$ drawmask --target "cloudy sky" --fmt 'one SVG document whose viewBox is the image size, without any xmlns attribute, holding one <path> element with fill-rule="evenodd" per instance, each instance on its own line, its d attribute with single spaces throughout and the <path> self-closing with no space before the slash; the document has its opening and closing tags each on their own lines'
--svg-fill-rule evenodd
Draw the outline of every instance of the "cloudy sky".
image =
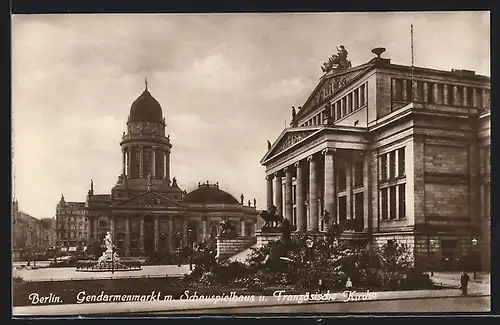
<svg viewBox="0 0 500 325">
<path fill-rule="evenodd" d="M 36 217 L 52 217 L 62 192 L 68 201 L 84 201 L 92 177 L 96 193 L 108 193 L 121 172 L 120 140 L 132 102 L 144 90 L 144 77 L 148 78 L 149 90 L 162 106 L 173 147 L 171 158 L 171 175 L 176 177 L 180 186 L 188 191 L 195 189 L 199 181 L 219 182 L 221 187 L 238 198 L 242 192 L 247 199 L 257 198 L 257 208 L 264 208 L 265 196 L 264 168 L 258 163 L 267 150 L 266 140 L 273 142 L 290 120 L 291 105 L 301 106 L 319 80 L 321 65 L 341 43 L 347 47 L 352 65 L 362 64 L 373 58 L 372 47 L 387 47 L 383 56 L 391 59 L 393 63 L 410 64 L 410 24 L 414 25 L 415 65 L 446 70 L 457 68 L 475 70 L 477 74 L 490 75 L 489 14 L 484 12 L 440 13 L 247 14 L 63 15 L 14 15 L 12 28 L 14 193 L 22 210 Z"/>
</svg>

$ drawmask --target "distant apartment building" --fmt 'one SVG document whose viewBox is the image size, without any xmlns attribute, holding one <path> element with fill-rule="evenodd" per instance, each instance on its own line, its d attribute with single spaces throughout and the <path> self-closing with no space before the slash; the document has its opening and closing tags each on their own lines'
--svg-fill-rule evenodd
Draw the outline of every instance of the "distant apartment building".
<svg viewBox="0 0 500 325">
<path fill-rule="evenodd" d="M 87 214 L 84 202 L 66 202 L 63 195 L 56 207 L 56 220 L 57 246 L 62 247 L 62 250 L 74 250 L 78 247 L 83 247 L 87 244 L 88 228 Z"/>
</svg>

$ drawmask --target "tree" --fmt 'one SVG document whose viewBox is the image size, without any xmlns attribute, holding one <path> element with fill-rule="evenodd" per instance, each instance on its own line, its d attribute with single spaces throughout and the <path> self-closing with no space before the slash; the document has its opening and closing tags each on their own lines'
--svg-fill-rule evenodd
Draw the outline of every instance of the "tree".
<svg viewBox="0 0 500 325">
<path fill-rule="evenodd" d="M 92 255 L 96 258 L 100 257 L 104 251 L 105 249 L 102 244 L 98 241 L 96 240 L 92 240 L 87 246 L 87 250 L 88 254 Z"/>
</svg>

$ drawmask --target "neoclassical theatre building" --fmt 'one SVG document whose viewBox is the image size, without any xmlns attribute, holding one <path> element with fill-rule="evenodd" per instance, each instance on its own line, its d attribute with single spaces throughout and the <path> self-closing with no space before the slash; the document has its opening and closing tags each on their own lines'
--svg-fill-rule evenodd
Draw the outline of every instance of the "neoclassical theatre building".
<svg viewBox="0 0 500 325">
<path fill-rule="evenodd" d="M 279 213 L 289 219 L 299 232 L 321 233 L 327 230 L 329 224 L 339 224 L 343 230 L 342 238 L 364 242 L 373 247 L 396 241 L 405 243 L 413 249 L 416 264 L 431 265 L 436 268 L 457 269 L 462 258 L 475 254 L 482 257 L 482 263 L 489 265 L 490 255 L 490 78 L 468 70 L 443 71 L 425 68 L 392 64 L 390 60 L 380 57 L 386 49 L 378 48 L 372 51 L 376 56 L 367 63 L 352 67 L 347 58 L 347 53 L 343 47 L 322 67 L 323 73 L 318 84 L 304 104 L 296 110 L 292 107 L 292 121 L 290 127 L 285 128 L 273 144 L 268 143 L 268 150 L 260 163 L 266 167 L 267 191 L 267 206 L 275 205 Z"/>
<path fill-rule="evenodd" d="M 170 157 L 172 146 L 169 135 L 165 134 L 166 125 L 161 106 L 150 93 L 146 85 L 146 89 L 132 104 L 127 124 L 127 132 L 123 133 L 120 145 L 122 149 L 122 171 L 115 186 L 111 190 L 111 194 L 94 194 L 92 181 L 85 203 L 89 225 L 89 241 L 94 240 L 102 241 L 107 231 L 111 232 L 119 254 L 123 256 L 134 256 L 146 254 L 155 251 L 173 250 L 189 243 L 196 243 L 218 235 L 220 221 L 227 218 L 233 222 L 240 236 L 254 236 L 258 213 L 255 207 L 255 200 L 245 205 L 243 194 L 239 200 L 220 188 L 218 183 L 198 182 L 198 188 L 188 193 L 180 188 L 175 177 L 171 178 L 170 171 Z"/>
</svg>

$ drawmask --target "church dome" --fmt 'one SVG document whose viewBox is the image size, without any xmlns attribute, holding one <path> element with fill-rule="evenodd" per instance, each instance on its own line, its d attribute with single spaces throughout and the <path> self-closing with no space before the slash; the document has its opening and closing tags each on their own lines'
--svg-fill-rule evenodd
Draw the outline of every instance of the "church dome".
<svg viewBox="0 0 500 325">
<path fill-rule="evenodd" d="M 238 200 L 228 193 L 222 190 L 220 190 L 218 184 L 199 184 L 197 189 L 188 193 L 184 198 L 184 202 L 189 203 L 212 204 L 239 204 Z"/>
<path fill-rule="evenodd" d="M 163 122 L 163 118 L 162 109 L 159 103 L 150 93 L 147 88 L 146 88 L 142 94 L 132 103 L 129 116 L 129 121 L 143 121 L 161 123 Z"/>
</svg>

